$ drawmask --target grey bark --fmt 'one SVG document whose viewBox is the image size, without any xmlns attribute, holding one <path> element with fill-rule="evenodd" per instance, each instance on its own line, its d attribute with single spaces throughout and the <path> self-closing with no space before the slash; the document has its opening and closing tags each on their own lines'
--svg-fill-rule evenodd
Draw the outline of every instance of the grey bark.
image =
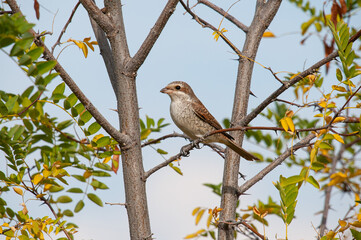
<svg viewBox="0 0 361 240">
<path fill-rule="evenodd" d="M 229 220 L 235 220 L 237 203 L 239 197 L 238 192 L 238 182 L 240 162 L 240 156 L 229 150 L 226 153 L 226 158 L 224 166 L 223 179 L 221 206 L 222 209 L 220 217 L 220 221 L 225 222 Z M 271 0 L 266 2 L 263 0 L 258 0 L 254 18 L 246 34 L 246 39 L 243 48 L 242 55 L 246 57 L 254 60 L 256 56 L 260 42 L 265 31 L 273 19 L 278 10 L 282 0 Z M 254 62 L 242 57 L 240 57 L 239 61 L 236 88 L 231 122 L 234 127 L 241 126 L 240 123 L 242 119 L 246 116 L 250 90 L 250 86 Z M 234 234 L 233 229 L 230 225 L 224 224 L 220 224 L 218 235 L 218 239 L 222 240 L 225 239 L 229 240 L 234 239 Z M 244 135 L 242 132 L 234 132 L 233 135 L 238 143 L 242 143 Z"/>
</svg>

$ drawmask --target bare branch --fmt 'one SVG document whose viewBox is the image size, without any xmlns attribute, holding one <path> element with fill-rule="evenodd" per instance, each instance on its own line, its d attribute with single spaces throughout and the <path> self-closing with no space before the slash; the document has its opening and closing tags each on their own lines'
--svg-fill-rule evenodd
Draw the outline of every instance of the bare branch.
<svg viewBox="0 0 361 240">
<path fill-rule="evenodd" d="M 158 18 L 156 22 L 150 31 L 148 35 L 141 46 L 137 52 L 127 65 L 128 71 L 131 72 L 136 72 L 143 63 L 151 50 L 162 31 L 167 23 L 169 19 L 175 10 L 177 3 L 178 5 L 178 0 L 169 0 Z"/>
<path fill-rule="evenodd" d="M 207 0 L 198 0 L 198 4 L 199 3 L 203 4 L 217 12 L 221 15 L 223 16 L 235 25 L 246 33 L 249 31 L 248 26 L 247 26 L 242 23 L 237 19 L 233 16 L 227 12 L 223 10 L 223 9 L 212 3 Z"/>
<path fill-rule="evenodd" d="M 247 181 L 238 188 L 238 194 L 240 195 L 242 194 L 255 184 L 262 179 L 270 172 L 279 165 L 285 160 L 292 154 L 299 149 L 309 145 L 309 142 L 316 137 L 316 135 L 312 133 L 301 140 L 296 144 L 295 145 L 288 149 L 271 163 L 249 180 Z"/>
<path fill-rule="evenodd" d="M 199 23 L 202 27 L 205 27 L 210 29 L 217 33 L 231 48 L 238 56 L 243 56 L 241 52 L 226 36 L 220 31 L 215 27 L 203 19 L 199 17 L 190 9 L 188 5 L 187 5 L 181 0 L 180 1 L 181 4 L 187 12 L 192 16 L 195 21 Z"/>
<path fill-rule="evenodd" d="M 153 144 L 155 144 L 163 140 L 170 138 L 178 137 L 188 139 L 190 138 L 184 134 L 174 133 L 171 134 L 169 134 L 156 139 L 154 139 L 150 141 L 148 141 L 142 144 L 141 147 L 143 147 Z"/>
<path fill-rule="evenodd" d="M 80 1 L 85 9 L 86 9 L 88 13 L 97 23 L 107 34 L 111 33 L 114 29 L 113 23 L 110 18 L 101 11 L 92 0 L 80 0 Z"/>
<path fill-rule="evenodd" d="M 111 137 L 112 137 L 120 144 L 121 148 L 126 148 L 130 144 L 130 140 L 129 136 L 121 133 L 109 123 L 105 117 L 100 113 L 86 96 L 76 84 L 74 81 L 60 64 L 58 61 L 54 68 L 59 74 L 62 79 L 76 96 L 79 100 L 84 106 Z M 50 51 L 41 40 L 41 39 L 37 37 L 37 33 L 31 28 L 30 32 L 34 37 L 34 43 L 38 46 L 44 47 L 44 58 L 49 61 L 51 60 L 56 61 L 56 59 Z M 22 14 L 15 0 L 6 0 L 13 12 Z"/>
<path fill-rule="evenodd" d="M 54 45 L 53 45 L 51 49 L 51 52 L 53 55 L 55 47 L 59 45 L 62 37 L 71 21 L 72 21 L 72 19 L 76 11 L 80 4 L 79 0 L 72 11 L 72 12 L 68 20 L 62 30 L 57 40 Z"/>
</svg>

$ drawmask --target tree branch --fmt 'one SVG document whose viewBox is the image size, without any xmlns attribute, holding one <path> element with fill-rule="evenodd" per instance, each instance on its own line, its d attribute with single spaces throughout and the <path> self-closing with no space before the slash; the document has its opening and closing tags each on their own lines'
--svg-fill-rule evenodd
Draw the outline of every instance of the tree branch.
<svg viewBox="0 0 361 240">
<path fill-rule="evenodd" d="M 86 9 L 88 13 L 97 23 L 107 34 L 110 34 L 114 29 L 113 23 L 110 18 L 101 11 L 92 0 L 79 0 L 82 4 L 85 9 Z"/>
<path fill-rule="evenodd" d="M 79 0 L 72 11 L 72 12 L 68 20 L 62 30 L 57 40 L 54 45 L 53 45 L 51 49 L 51 52 L 53 55 L 55 47 L 59 45 L 62 37 L 71 21 L 72 21 L 72 19 L 76 11 L 80 4 Z"/>
<path fill-rule="evenodd" d="M 309 142 L 316 137 L 316 135 L 312 133 L 301 140 L 296 144 L 290 148 L 288 149 L 271 163 L 249 180 L 247 181 L 238 188 L 238 194 L 240 195 L 242 194 L 255 184 L 262 179 L 270 172 L 284 161 L 288 157 L 292 154 L 299 149 L 309 145 Z"/>
<path fill-rule="evenodd" d="M 313 65 L 293 78 L 289 81 L 285 82 L 283 82 L 284 84 L 269 96 L 242 120 L 240 125 L 245 126 L 249 123 L 271 103 L 280 95 L 290 87 L 297 83 L 307 76 L 316 72 L 320 67 L 329 62 L 335 58 L 338 57 L 338 51 L 335 51 L 329 55 Z M 361 30 L 360 30 L 350 38 L 349 42 L 353 42 L 357 40 L 361 35 Z"/>
<path fill-rule="evenodd" d="M 61 65 L 58 61 L 54 68 L 59 74 L 62 79 L 76 96 L 79 100 L 90 113 L 109 135 L 115 139 L 120 145 L 123 148 L 127 147 L 130 143 L 130 139 L 129 136 L 121 133 L 109 123 L 106 119 L 95 107 L 76 84 L 73 80 Z M 43 53 L 46 60 L 52 60 L 56 61 L 56 59 L 50 51 L 37 35 L 35 31 L 31 28 L 30 32 L 34 37 L 34 43 L 38 46 L 45 48 Z M 14 13 L 18 13 L 22 14 L 22 13 L 15 0 L 6 0 L 8 4 Z"/>
<path fill-rule="evenodd" d="M 198 3 L 204 4 L 206 6 L 212 9 L 218 13 L 223 16 L 228 20 L 238 27 L 239 28 L 246 33 L 250 30 L 249 29 L 248 26 L 247 26 L 242 23 L 237 19 L 233 16 L 227 12 L 223 10 L 223 9 L 212 3 L 207 0 L 198 0 Z"/>
<path fill-rule="evenodd" d="M 239 56 L 243 56 L 241 52 L 225 35 L 215 27 L 203 19 L 199 17 L 190 9 L 188 5 L 187 5 L 181 0 L 179 1 L 185 10 L 192 16 L 195 21 L 199 23 L 202 27 L 205 27 L 210 29 L 217 33 L 226 43 L 226 44 L 230 46 L 233 51 Z"/>
<path fill-rule="evenodd" d="M 156 42 L 169 19 L 175 10 L 176 6 L 177 5 L 179 0 L 169 0 L 158 18 L 156 22 L 150 31 L 148 35 L 137 52 L 134 56 L 129 62 L 126 67 L 129 72 L 136 72 L 143 63 Z"/>
</svg>

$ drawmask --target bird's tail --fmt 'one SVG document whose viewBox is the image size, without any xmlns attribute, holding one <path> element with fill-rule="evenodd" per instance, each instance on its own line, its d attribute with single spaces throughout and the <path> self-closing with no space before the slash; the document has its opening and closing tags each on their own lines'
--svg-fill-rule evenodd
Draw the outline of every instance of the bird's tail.
<svg viewBox="0 0 361 240">
<path fill-rule="evenodd" d="M 234 151 L 237 153 L 243 158 L 249 161 L 258 160 L 260 159 L 258 158 L 241 147 L 237 145 L 234 141 L 230 140 L 225 143 L 228 147 L 229 147 Z"/>
</svg>

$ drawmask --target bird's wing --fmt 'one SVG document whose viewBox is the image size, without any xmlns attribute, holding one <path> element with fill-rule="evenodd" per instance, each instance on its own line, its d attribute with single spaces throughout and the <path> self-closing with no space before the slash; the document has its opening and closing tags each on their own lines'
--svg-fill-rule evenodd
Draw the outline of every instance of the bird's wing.
<svg viewBox="0 0 361 240">
<path fill-rule="evenodd" d="M 217 130 L 223 129 L 222 128 L 222 127 L 219 123 L 200 101 L 197 99 L 199 101 L 193 102 L 192 103 L 192 107 L 193 111 L 196 115 L 198 117 L 203 121 L 209 124 L 215 128 Z M 223 135 L 230 139 L 234 140 L 234 138 L 232 136 L 225 132 L 222 132 Z"/>
</svg>

